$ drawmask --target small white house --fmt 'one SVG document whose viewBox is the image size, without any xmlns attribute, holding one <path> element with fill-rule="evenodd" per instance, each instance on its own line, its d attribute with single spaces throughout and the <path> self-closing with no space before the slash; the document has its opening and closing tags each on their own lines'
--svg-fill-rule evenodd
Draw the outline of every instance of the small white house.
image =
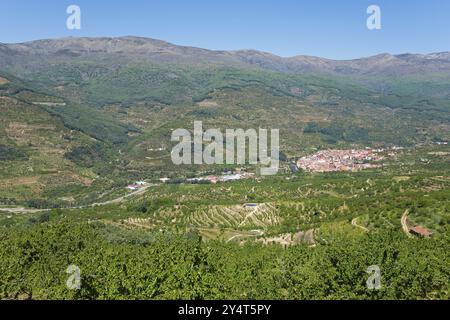
<svg viewBox="0 0 450 320">
<path fill-rule="evenodd" d="M 231 174 L 227 175 L 223 175 L 221 178 L 221 181 L 227 182 L 228 181 L 234 181 L 242 179 L 242 175 L 238 174 Z"/>
</svg>

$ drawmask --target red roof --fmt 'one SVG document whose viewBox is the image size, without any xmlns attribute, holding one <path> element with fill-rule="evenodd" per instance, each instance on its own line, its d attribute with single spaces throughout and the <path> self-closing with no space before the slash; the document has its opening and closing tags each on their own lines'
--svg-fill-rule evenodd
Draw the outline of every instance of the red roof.
<svg viewBox="0 0 450 320">
<path fill-rule="evenodd" d="M 411 228 L 410 227 L 410 232 L 412 232 L 419 235 L 425 236 L 427 237 L 432 235 L 432 232 L 431 232 L 427 229 L 424 227 L 420 226 L 416 226 Z"/>
</svg>

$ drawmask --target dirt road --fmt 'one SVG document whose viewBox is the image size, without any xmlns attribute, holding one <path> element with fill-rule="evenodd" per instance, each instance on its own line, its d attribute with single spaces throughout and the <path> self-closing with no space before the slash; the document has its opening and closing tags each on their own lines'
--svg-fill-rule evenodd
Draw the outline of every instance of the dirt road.
<svg viewBox="0 0 450 320">
<path fill-rule="evenodd" d="M 409 209 L 407 209 L 403 214 L 401 218 L 401 223 L 403 232 L 409 237 L 411 238 L 413 237 L 409 231 L 409 228 L 407 222 L 407 218 L 409 213 Z"/>
<path fill-rule="evenodd" d="M 351 224 L 356 227 L 361 229 L 367 232 L 369 232 L 369 229 L 363 226 L 357 224 L 357 218 L 356 216 L 353 220 L 352 218 Z"/>
<path fill-rule="evenodd" d="M 52 209 L 32 209 L 20 207 L 10 208 L 1 208 L 0 206 L 0 214 L 1 212 L 12 213 L 35 213 L 49 211 Z"/>
<path fill-rule="evenodd" d="M 112 204 L 122 203 L 123 202 L 128 198 L 143 194 L 149 189 L 147 188 L 153 187 L 151 186 L 156 186 L 156 184 L 151 184 L 153 185 L 147 185 L 140 189 L 131 193 L 120 197 L 115 199 L 104 202 L 98 203 L 94 203 L 90 205 L 82 207 L 77 207 L 81 209 L 82 208 L 92 207 L 101 206 Z"/>
<path fill-rule="evenodd" d="M 107 201 L 103 202 L 90 204 L 91 205 L 73 207 L 63 208 L 60 209 L 82 209 L 108 205 L 111 204 L 116 204 L 124 202 L 128 198 L 143 194 L 152 186 L 158 186 L 155 184 L 151 184 L 153 185 L 148 185 L 138 190 L 131 193 L 112 200 Z M 20 207 L 8 208 L 0 208 L 0 213 L 2 212 L 19 214 L 34 213 L 44 212 L 54 210 L 52 209 L 33 209 Z"/>
</svg>

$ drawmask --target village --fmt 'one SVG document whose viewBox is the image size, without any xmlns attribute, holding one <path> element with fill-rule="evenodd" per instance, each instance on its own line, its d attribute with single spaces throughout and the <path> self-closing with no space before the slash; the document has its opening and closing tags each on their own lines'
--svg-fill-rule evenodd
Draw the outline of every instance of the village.
<svg viewBox="0 0 450 320">
<path fill-rule="evenodd" d="M 367 148 L 363 149 L 333 150 L 335 149 L 322 150 L 310 155 L 305 156 L 289 164 L 290 171 L 294 174 L 301 170 L 308 172 L 317 172 L 358 171 L 366 169 L 378 168 L 382 165 L 376 162 L 384 159 L 382 153 L 388 150 L 382 149 L 378 149 Z M 215 184 L 225 182 L 236 181 L 246 179 L 254 179 L 256 174 L 237 169 L 235 172 L 231 171 L 226 171 L 219 175 L 209 175 L 197 177 L 181 179 L 163 177 L 159 179 L 159 182 L 165 184 Z M 141 190 L 149 183 L 145 181 L 137 181 L 126 188 L 133 191 Z M 401 149 L 393 146 L 391 152 L 387 154 L 393 157 L 393 151 Z"/>
<path fill-rule="evenodd" d="M 371 162 L 382 160 L 384 158 L 379 154 L 385 150 L 381 149 L 373 149 L 368 148 L 364 149 L 334 150 L 323 150 L 311 155 L 305 156 L 299 159 L 296 164 L 299 169 L 311 172 L 324 172 L 347 171 L 357 171 L 365 169 L 376 168 L 380 167 L 380 164 L 376 164 Z"/>
</svg>

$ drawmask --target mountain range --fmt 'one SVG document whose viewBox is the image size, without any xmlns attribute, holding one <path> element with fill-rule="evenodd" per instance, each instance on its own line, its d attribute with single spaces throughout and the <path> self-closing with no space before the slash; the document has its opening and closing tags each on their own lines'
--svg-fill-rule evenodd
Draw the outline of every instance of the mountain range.
<svg viewBox="0 0 450 320">
<path fill-rule="evenodd" d="M 162 63 L 204 64 L 217 64 L 225 66 L 244 67 L 254 67 L 266 70 L 290 73 L 314 73 L 338 75 L 369 76 L 394 76 L 417 75 L 424 72 L 429 74 L 450 72 L 450 52 L 446 52 L 426 54 L 404 54 L 394 55 L 385 53 L 370 57 L 352 60 L 335 60 L 303 55 L 285 58 L 265 52 L 254 50 L 224 51 L 216 51 L 184 46 L 179 46 L 160 40 L 128 36 L 117 38 L 66 38 L 54 40 L 42 40 L 17 44 L 0 44 L 0 66 L 4 68 L 12 64 L 20 63 L 25 66 L 33 66 L 33 61 L 40 58 L 55 59 L 55 62 L 68 59 L 79 58 L 101 59 L 107 56 L 125 60 L 144 59 L 148 61 Z"/>
</svg>

